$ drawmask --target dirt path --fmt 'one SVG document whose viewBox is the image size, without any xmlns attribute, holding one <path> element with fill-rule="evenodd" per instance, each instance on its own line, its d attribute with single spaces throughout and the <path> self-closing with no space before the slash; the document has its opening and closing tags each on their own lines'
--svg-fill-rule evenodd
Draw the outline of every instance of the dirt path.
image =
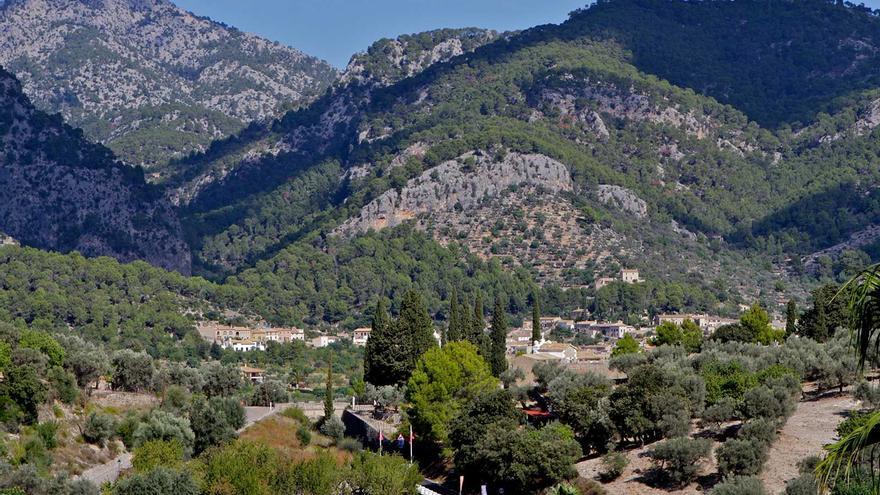
<svg viewBox="0 0 880 495">
<path fill-rule="evenodd" d="M 835 440 L 836 435 L 835 430 L 838 424 L 846 417 L 846 413 L 856 407 L 856 403 L 850 395 L 824 397 L 819 399 L 800 402 L 796 411 L 783 428 L 777 440 L 771 448 L 768 461 L 761 475 L 762 480 L 769 493 L 781 493 L 786 482 L 798 476 L 797 463 L 805 457 L 820 454 L 823 446 Z"/>
<path fill-rule="evenodd" d="M 83 472 L 78 478 L 88 479 L 100 487 L 103 483 L 108 482 L 112 483 L 117 479 L 120 473 L 132 467 L 132 454 L 126 452 L 107 462 L 93 467 Z M 245 421 L 245 426 L 238 430 L 239 434 L 253 424 L 272 415 L 276 414 L 284 410 L 289 404 L 277 404 L 274 408 L 264 407 L 245 407 L 246 418 Z"/>
<path fill-rule="evenodd" d="M 820 454 L 824 445 L 835 440 L 835 428 L 844 419 L 847 412 L 855 408 L 856 403 L 849 395 L 841 396 L 834 395 L 800 402 L 795 412 L 783 428 L 770 451 L 768 461 L 760 477 L 771 495 L 783 492 L 785 482 L 798 476 L 797 463 L 805 457 Z M 701 470 L 702 476 L 695 482 L 679 490 L 671 491 L 646 485 L 642 477 L 651 469 L 651 461 L 645 454 L 651 446 L 628 450 L 629 464 L 620 478 L 604 486 L 610 495 L 696 495 L 705 493 L 717 480 L 714 454 L 704 461 Z M 582 477 L 597 479 L 600 468 L 600 458 L 582 461 L 575 466 Z M 720 444 L 714 443 L 713 452 Z"/>
</svg>

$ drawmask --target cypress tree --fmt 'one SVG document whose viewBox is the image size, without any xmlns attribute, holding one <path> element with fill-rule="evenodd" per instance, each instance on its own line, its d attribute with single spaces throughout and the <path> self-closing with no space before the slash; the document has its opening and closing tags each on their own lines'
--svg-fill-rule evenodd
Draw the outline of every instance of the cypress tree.
<svg viewBox="0 0 880 495">
<path fill-rule="evenodd" d="M 404 296 L 400 309 L 400 313 L 396 323 L 397 331 L 397 338 L 404 342 L 407 349 L 407 360 L 409 364 L 408 372 L 404 380 L 408 379 L 409 374 L 414 369 L 416 361 L 425 352 L 436 345 L 433 328 L 433 322 L 421 294 L 415 291 L 408 291 Z"/>
<path fill-rule="evenodd" d="M 332 354 L 329 354 L 327 370 L 327 375 L 325 391 L 324 406 L 324 421 L 328 420 L 334 415 L 333 394 L 334 396 L 332 365 Z"/>
<path fill-rule="evenodd" d="M 376 305 L 371 328 L 371 333 L 366 345 L 364 360 L 364 380 L 376 386 L 391 385 L 399 382 L 399 376 L 403 373 L 402 369 L 406 367 L 402 362 L 404 354 L 403 344 L 394 334 L 395 330 L 386 309 L 384 298 L 380 298 Z"/>
<path fill-rule="evenodd" d="M 496 297 L 492 315 L 489 350 L 486 356 L 492 371 L 493 375 L 498 376 L 507 369 L 508 364 L 506 358 L 507 322 L 504 307 L 502 303 L 501 297 Z"/>
<path fill-rule="evenodd" d="M 537 342 L 541 340 L 542 336 L 541 334 L 540 315 L 540 308 L 538 299 L 537 294 L 533 295 L 532 320 L 532 332 L 531 341 L 533 345 Z"/>
<path fill-rule="evenodd" d="M 826 311 L 825 301 L 817 298 L 815 302 L 815 306 L 816 312 L 814 333 L 810 337 L 820 342 L 826 342 L 830 334 L 828 318 Z"/>
<path fill-rule="evenodd" d="M 447 342 L 452 342 L 462 340 L 462 335 L 461 316 L 458 299 L 457 290 L 453 289 L 450 301 L 450 305 L 448 329 L 446 336 Z"/>
<path fill-rule="evenodd" d="M 797 309 L 796 302 L 792 299 L 787 302 L 786 308 L 786 327 L 785 325 L 786 336 L 790 336 L 796 332 Z"/>
<path fill-rule="evenodd" d="M 470 321 L 469 337 L 468 340 L 472 342 L 481 352 L 485 356 L 484 350 L 486 346 L 484 331 L 485 326 L 483 306 L 481 296 L 477 294 L 474 305 L 472 317 Z"/>
</svg>

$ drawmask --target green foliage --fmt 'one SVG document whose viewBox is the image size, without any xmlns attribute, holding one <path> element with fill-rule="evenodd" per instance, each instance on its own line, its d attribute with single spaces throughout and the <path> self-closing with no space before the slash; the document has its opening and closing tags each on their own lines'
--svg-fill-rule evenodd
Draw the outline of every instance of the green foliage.
<svg viewBox="0 0 880 495">
<path fill-rule="evenodd" d="M 111 438 L 114 433 L 115 425 L 113 418 L 106 414 L 93 411 L 87 415 L 82 432 L 83 439 L 90 443 L 96 444 L 102 446 Z"/>
<path fill-rule="evenodd" d="M 198 484 L 187 471 L 159 467 L 144 473 L 139 472 L 121 479 L 113 488 L 113 495 L 198 495 L 202 493 Z"/>
<path fill-rule="evenodd" d="M 416 495 L 416 485 L 423 480 L 417 468 L 399 456 L 391 455 L 380 456 L 372 453 L 360 452 L 353 458 L 347 482 L 355 493 L 366 495 Z"/>
<path fill-rule="evenodd" d="M 273 495 L 275 491 L 271 485 L 273 477 L 277 471 L 278 461 L 277 454 L 269 447 L 249 442 L 236 441 L 227 444 L 221 448 L 209 451 L 206 455 L 201 456 L 195 468 L 202 480 L 203 489 L 209 493 L 226 492 L 251 495 Z"/>
<path fill-rule="evenodd" d="M 141 473 L 147 473 L 157 468 L 178 469 L 184 460 L 184 447 L 177 438 L 169 441 L 163 440 L 152 440 L 144 442 L 134 450 L 132 460 L 132 465 L 136 472 Z"/>
<path fill-rule="evenodd" d="M 649 452 L 650 456 L 659 472 L 675 485 L 683 485 L 689 483 L 696 475 L 699 469 L 698 463 L 709 454 L 711 447 L 711 441 L 700 438 L 694 439 L 681 437 L 666 440 L 655 445 Z"/>
<path fill-rule="evenodd" d="M 640 350 L 640 345 L 631 334 L 627 334 L 616 341 L 611 354 L 614 358 L 625 355 L 638 353 Z"/>
<path fill-rule="evenodd" d="M 528 427 L 524 429 L 511 428 L 503 422 L 495 422 L 490 425 L 479 442 L 474 447 L 472 458 L 474 463 L 470 470 L 476 472 L 478 464 L 483 468 L 475 476 L 475 480 L 504 488 L 505 492 L 521 494 L 535 493 L 560 481 L 572 477 L 574 463 L 582 454 L 571 430 L 566 426 L 556 423 L 551 423 L 539 429 Z"/>
<path fill-rule="evenodd" d="M 498 377 L 507 369 L 508 365 L 506 357 L 506 341 L 508 330 L 504 306 L 500 297 L 497 297 L 495 303 L 493 310 L 490 331 L 490 348 L 486 357 L 493 375 Z"/>
<path fill-rule="evenodd" d="M 150 356 L 144 353 L 139 353 L 127 349 L 123 349 L 114 353 L 111 363 L 113 370 L 112 382 L 114 389 L 135 392 L 146 390 L 152 385 L 152 380 L 154 371 L 153 362 Z"/>
<path fill-rule="evenodd" d="M 601 464 L 600 478 L 606 482 L 614 480 L 620 477 L 629 463 L 629 459 L 624 453 L 618 452 L 609 452 L 602 457 Z"/>
<path fill-rule="evenodd" d="M 274 489 L 276 493 L 289 493 L 317 495 L 336 495 L 338 491 L 338 486 L 344 475 L 337 462 L 330 454 L 322 453 L 313 458 L 294 463 L 285 463 L 279 468 L 279 472 L 273 484 Z"/>
<path fill-rule="evenodd" d="M 719 471 L 723 475 L 755 475 L 759 474 L 767 458 L 767 449 L 764 444 L 753 439 L 739 438 L 736 438 L 725 441 L 715 452 Z"/>
<path fill-rule="evenodd" d="M 243 407 L 234 397 L 214 397 L 207 400 L 200 398 L 194 400 L 189 415 L 189 423 L 193 436 L 193 449 L 196 454 L 200 453 L 213 446 L 222 444 L 236 437 L 236 430 L 244 426 L 245 420 L 245 412 Z"/>
<path fill-rule="evenodd" d="M 656 331 L 656 335 L 653 341 L 654 345 L 681 345 L 689 352 L 698 352 L 702 341 L 702 331 L 692 320 L 685 320 L 681 326 L 671 322 L 665 322 L 657 327 Z"/>
<path fill-rule="evenodd" d="M 403 384 L 409 379 L 418 358 L 426 351 L 436 345 L 433 335 L 433 323 L 421 295 L 413 291 L 408 291 L 401 302 L 399 316 L 391 323 L 384 311 L 384 303 L 378 302 L 372 330 L 365 354 L 365 379 L 375 385 Z"/>
<path fill-rule="evenodd" d="M 608 404 L 608 414 L 617 432 L 623 440 L 632 439 L 644 443 L 664 437 L 672 437 L 685 435 L 689 432 L 691 416 L 703 410 L 706 391 L 702 379 L 691 374 L 679 372 L 652 364 L 646 364 L 630 370 L 627 383 L 614 389 L 610 396 Z"/>
<path fill-rule="evenodd" d="M 186 455 L 192 452 L 195 437 L 188 419 L 182 418 L 161 410 L 155 409 L 149 413 L 137 427 L 133 434 L 133 438 L 135 449 L 147 442 L 155 440 L 168 441 L 177 441 L 182 445 Z"/>
<path fill-rule="evenodd" d="M 417 436 L 424 441 L 442 445 L 448 441 L 449 429 L 456 416 L 469 401 L 496 388 L 498 382 L 491 374 L 489 367 L 470 342 L 452 342 L 441 348 L 435 346 L 420 357 L 408 382 L 406 396 L 410 404 L 407 413 Z"/>
<path fill-rule="evenodd" d="M 760 479 L 752 476 L 734 476 L 725 479 L 714 487 L 709 493 L 712 495 L 769 495 L 764 486 Z"/>
<path fill-rule="evenodd" d="M 36 350 L 46 355 L 49 359 L 49 363 L 54 366 L 60 366 L 64 363 L 65 352 L 59 343 L 47 333 L 36 331 L 26 330 L 21 333 L 18 347 L 23 348 L 28 348 Z"/>
</svg>

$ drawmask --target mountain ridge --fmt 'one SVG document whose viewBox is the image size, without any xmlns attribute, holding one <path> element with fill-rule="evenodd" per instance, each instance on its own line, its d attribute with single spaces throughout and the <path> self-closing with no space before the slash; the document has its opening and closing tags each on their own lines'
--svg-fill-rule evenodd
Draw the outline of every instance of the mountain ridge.
<svg viewBox="0 0 880 495">
<path fill-rule="evenodd" d="M 271 118 L 288 106 L 306 103 L 323 92 L 338 73 L 329 65 L 299 51 L 186 12 L 166 0 L 102 0 L 87 2 L 79 0 L 17 0 L 7 3 L 0 12 L 0 31 L 7 33 L 0 42 L 0 63 L 20 77 L 27 92 L 41 109 L 60 113 L 74 125 L 84 128 L 88 137 L 107 144 L 128 162 L 154 168 L 163 165 L 169 158 L 200 150 L 211 141 L 233 133 L 250 121 Z"/>
</svg>

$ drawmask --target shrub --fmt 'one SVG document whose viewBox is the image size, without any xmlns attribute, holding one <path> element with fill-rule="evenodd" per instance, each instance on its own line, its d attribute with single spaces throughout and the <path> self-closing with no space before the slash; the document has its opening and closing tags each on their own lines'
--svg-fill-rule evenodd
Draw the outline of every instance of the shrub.
<svg viewBox="0 0 880 495">
<path fill-rule="evenodd" d="M 323 421 L 320 428 L 321 433 L 338 441 L 344 437 L 345 426 L 339 418 L 335 416 L 331 416 L 331 417 Z"/>
<path fill-rule="evenodd" d="M 307 446 L 310 444 L 312 435 L 309 429 L 305 424 L 301 424 L 297 430 L 297 437 L 299 441 L 302 446 Z"/>
<path fill-rule="evenodd" d="M 297 421 L 304 425 L 309 425 L 310 423 L 309 419 L 301 409 L 296 407 L 289 407 L 280 413 L 283 416 Z"/>
<path fill-rule="evenodd" d="M 629 460 L 626 455 L 620 452 L 609 452 L 602 457 L 601 462 L 602 468 L 600 472 L 600 476 L 603 481 L 610 481 L 616 479 L 621 476 L 623 472 L 629 463 Z"/>
<path fill-rule="evenodd" d="M 337 441 L 337 446 L 339 449 L 354 453 L 362 451 L 363 447 L 360 441 L 356 439 L 352 438 L 343 437 Z"/>
<path fill-rule="evenodd" d="M 161 467 L 171 469 L 179 467 L 183 460 L 184 456 L 184 448 L 180 441 L 175 439 L 170 441 L 160 440 L 152 440 L 145 442 L 134 450 L 132 460 L 132 465 L 138 473 L 145 473 Z"/>
<path fill-rule="evenodd" d="M 694 478 L 699 468 L 698 463 L 709 454 L 711 443 L 708 439 L 694 439 L 683 437 L 671 439 L 658 443 L 649 453 L 659 471 L 671 481 L 676 484 L 685 484 Z"/>
<path fill-rule="evenodd" d="M 151 440 L 177 440 L 182 444 L 187 455 L 191 452 L 193 447 L 195 437 L 188 419 L 182 418 L 161 410 L 156 409 L 152 411 L 137 427 L 133 435 L 134 445 L 137 447 Z"/>
<path fill-rule="evenodd" d="M 566 483 L 562 483 L 553 487 L 549 490 L 548 489 L 547 495 L 580 495 L 579 489 L 570 484 Z"/>
<path fill-rule="evenodd" d="M 777 436 L 777 427 L 775 421 L 762 418 L 749 421 L 744 424 L 738 433 L 738 437 L 742 439 L 751 440 L 755 441 L 767 448 L 774 442 Z"/>
<path fill-rule="evenodd" d="M 35 424 L 34 430 L 37 435 L 42 439 L 47 449 L 54 449 L 57 445 L 56 435 L 59 427 L 58 423 L 53 421 L 47 421 L 36 425 Z"/>
<path fill-rule="evenodd" d="M 581 495 L 608 495 L 607 490 L 597 481 L 590 479 L 580 477 L 574 482 Z"/>
<path fill-rule="evenodd" d="M 759 479 L 751 476 L 737 476 L 725 479 L 723 482 L 717 485 L 710 491 L 710 495 L 768 495 L 768 493 Z"/>
<path fill-rule="evenodd" d="M 716 452 L 716 458 L 719 472 L 723 475 L 756 475 L 760 472 L 767 457 L 767 446 L 755 440 L 735 438 L 727 441 L 718 448 Z"/>
<path fill-rule="evenodd" d="M 138 473 L 122 479 L 115 485 L 114 495 L 170 494 L 179 495 L 197 495 L 201 493 L 197 484 L 186 471 L 163 468 L 158 468 L 144 474 Z"/>
<path fill-rule="evenodd" d="M 115 432 L 127 449 L 132 450 L 134 447 L 134 433 L 137 427 L 140 423 L 140 419 L 136 414 L 130 413 L 116 425 Z"/>
<path fill-rule="evenodd" d="M 115 427 L 113 418 L 108 415 L 92 411 L 87 417 L 85 424 L 82 430 L 82 437 L 86 442 L 102 446 L 112 437 Z"/>
<path fill-rule="evenodd" d="M 721 424 L 738 418 L 737 408 L 737 401 L 730 397 L 722 397 L 714 404 L 706 408 L 703 413 L 700 422 L 702 426 L 709 426 L 716 430 L 720 428 Z"/>
<path fill-rule="evenodd" d="M 801 474 L 800 476 L 786 483 L 784 495 L 818 495 L 818 487 L 814 477 L 812 474 Z"/>
</svg>

